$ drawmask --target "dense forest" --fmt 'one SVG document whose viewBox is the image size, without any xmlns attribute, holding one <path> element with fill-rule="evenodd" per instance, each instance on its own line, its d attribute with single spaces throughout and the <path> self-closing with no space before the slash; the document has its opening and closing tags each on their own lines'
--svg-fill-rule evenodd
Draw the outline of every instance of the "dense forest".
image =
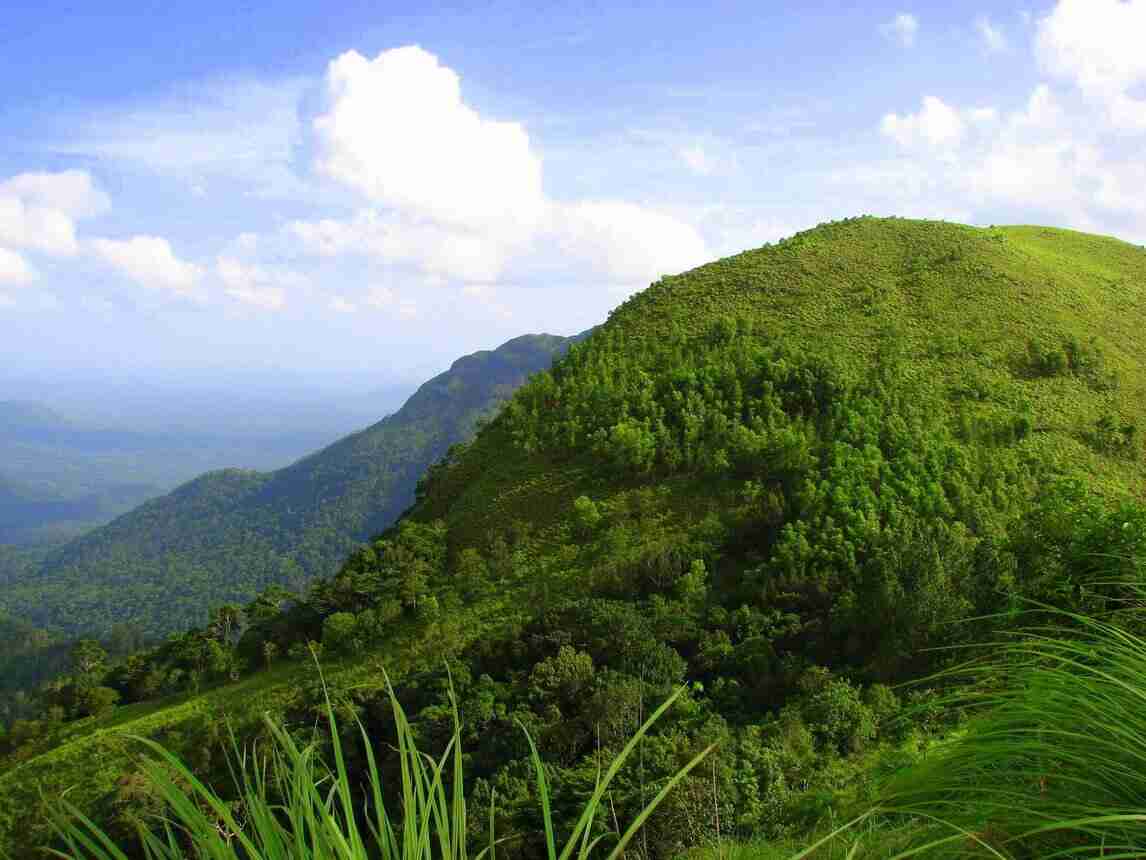
<svg viewBox="0 0 1146 860">
<path fill-rule="evenodd" d="M 467 832 L 482 846 L 490 829 L 520 835 L 497 850 L 505 857 L 544 854 L 528 732 L 544 755 L 556 827 L 567 833 L 602 771 L 657 703 L 687 688 L 613 780 L 598 830 L 632 819 L 669 778 L 712 743 L 717 749 L 647 819 L 633 856 L 668 857 L 723 839 L 804 840 L 876 796 L 884 780 L 966 732 L 968 713 L 950 703 L 951 670 L 982 644 L 1032 622 L 1070 627 L 1055 611 L 1103 614 L 1138 600 L 1146 554 L 1143 368 L 1146 250 L 1114 240 L 1047 228 L 973 228 L 934 222 L 861 218 L 831 224 L 654 284 L 522 387 L 470 442 L 438 449 L 405 515 L 350 551 L 339 568 L 293 593 L 276 585 L 216 607 L 204 625 L 122 658 L 90 639 L 69 648 L 70 672 L 42 689 L 31 712 L 8 726 L 0 772 L 0 835 L 19 846 L 48 840 L 41 813 L 64 787 L 129 847 L 137 824 L 163 807 L 124 739 L 105 728 L 157 738 L 225 793 L 230 730 L 247 742 L 267 741 L 265 713 L 299 742 L 330 748 L 319 717 L 329 702 L 339 717 L 350 784 L 364 782 L 370 769 L 354 721 L 380 740 L 400 730 L 386 690 L 391 678 L 420 745 L 439 754 L 453 737 L 449 692 L 456 696 L 472 811 Z M 380 741 L 373 751 L 384 774 L 398 773 L 402 753 Z M 227 475 L 232 493 L 262 492 L 258 475 Z M 1061 791 L 1052 778 L 1033 791 Z"/>
</svg>

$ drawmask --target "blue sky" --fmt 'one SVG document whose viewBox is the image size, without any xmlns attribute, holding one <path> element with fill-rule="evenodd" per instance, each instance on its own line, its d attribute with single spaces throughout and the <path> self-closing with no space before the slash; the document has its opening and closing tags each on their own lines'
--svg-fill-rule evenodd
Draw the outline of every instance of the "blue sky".
<svg viewBox="0 0 1146 860">
<path fill-rule="evenodd" d="M 457 356 L 531 330 L 570 334 L 601 321 L 620 300 L 659 277 L 836 218 L 863 213 L 945 218 L 972 223 L 1046 222 L 1146 241 L 1146 149 L 1146 0 L 1062 0 L 1026 5 L 991 3 L 831 3 L 615 4 L 198 3 L 10 3 L 0 12 L 0 363 L 26 376 L 187 374 L 249 380 L 279 373 L 365 386 L 425 378 Z"/>
</svg>

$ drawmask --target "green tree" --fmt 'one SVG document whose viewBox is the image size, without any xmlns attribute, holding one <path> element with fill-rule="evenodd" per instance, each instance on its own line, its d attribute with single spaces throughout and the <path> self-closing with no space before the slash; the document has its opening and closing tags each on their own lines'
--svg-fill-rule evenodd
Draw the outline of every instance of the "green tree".
<svg viewBox="0 0 1146 860">
<path fill-rule="evenodd" d="M 215 609 L 212 621 L 208 629 L 217 640 L 225 645 L 232 645 L 238 637 L 245 618 L 242 608 L 235 604 L 226 604 Z"/>
<path fill-rule="evenodd" d="M 80 639 L 71 650 L 71 658 L 74 669 L 83 680 L 94 683 L 96 676 L 100 674 L 106 665 L 107 653 L 97 641 L 92 639 Z"/>
<path fill-rule="evenodd" d="M 322 642 L 324 649 L 336 654 L 351 654 L 360 647 L 357 620 L 354 614 L 347 612 L 336 612 L 325 619 L 323 623 Z"/>
</svg>

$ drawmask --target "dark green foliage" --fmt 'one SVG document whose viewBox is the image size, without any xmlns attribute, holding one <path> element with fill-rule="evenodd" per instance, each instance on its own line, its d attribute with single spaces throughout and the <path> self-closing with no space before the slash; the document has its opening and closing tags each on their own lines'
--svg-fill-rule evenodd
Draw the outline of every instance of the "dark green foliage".
<svg viewBox="0 0 1146 860">
<path fill-rule="evenodd" d="M 1121 421 L 1110 414 L 1103 414 L 1086 435 L 1088 442 L 1098 451 L 1105 454 L 1112 454 L 1135 458 L 1139 457 L 1141 453 L 1138 440 L 1136 423 Z"/>
<path fill-rule="evenodd" d="M 1034 377 L 1072 376 L 1081 380 L 1096 391 L 1109 391 L 1119 388 L 1119 377 L 1117 372 L 1107 372 L 1103 351 L 1094 336 L 1085 344 L 1072 335 L 1053 345 L 1032 339 L 1028 341 L 1026 354 L 1020 362 L 1020 370 Z"/>
</svg>

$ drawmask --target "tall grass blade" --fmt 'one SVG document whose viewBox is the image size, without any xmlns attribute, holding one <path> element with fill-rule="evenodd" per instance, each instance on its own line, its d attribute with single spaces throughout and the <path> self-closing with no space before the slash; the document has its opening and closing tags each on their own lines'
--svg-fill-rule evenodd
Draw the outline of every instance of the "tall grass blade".
<svg viewBox="0 0 1146 860">
<path fill-rule="evenodd" d="M 609 856 L 607 860 L 616 860 L 624 851 L 629 842 L 636 834 L 644 824 L 647 819 L 682 779 L 712 753 L 716 747 L 715 743 L 706 748 L 697 755 L 683 768 L 675 774 L 641 812 L 634 819 Z"/>
</svg>

